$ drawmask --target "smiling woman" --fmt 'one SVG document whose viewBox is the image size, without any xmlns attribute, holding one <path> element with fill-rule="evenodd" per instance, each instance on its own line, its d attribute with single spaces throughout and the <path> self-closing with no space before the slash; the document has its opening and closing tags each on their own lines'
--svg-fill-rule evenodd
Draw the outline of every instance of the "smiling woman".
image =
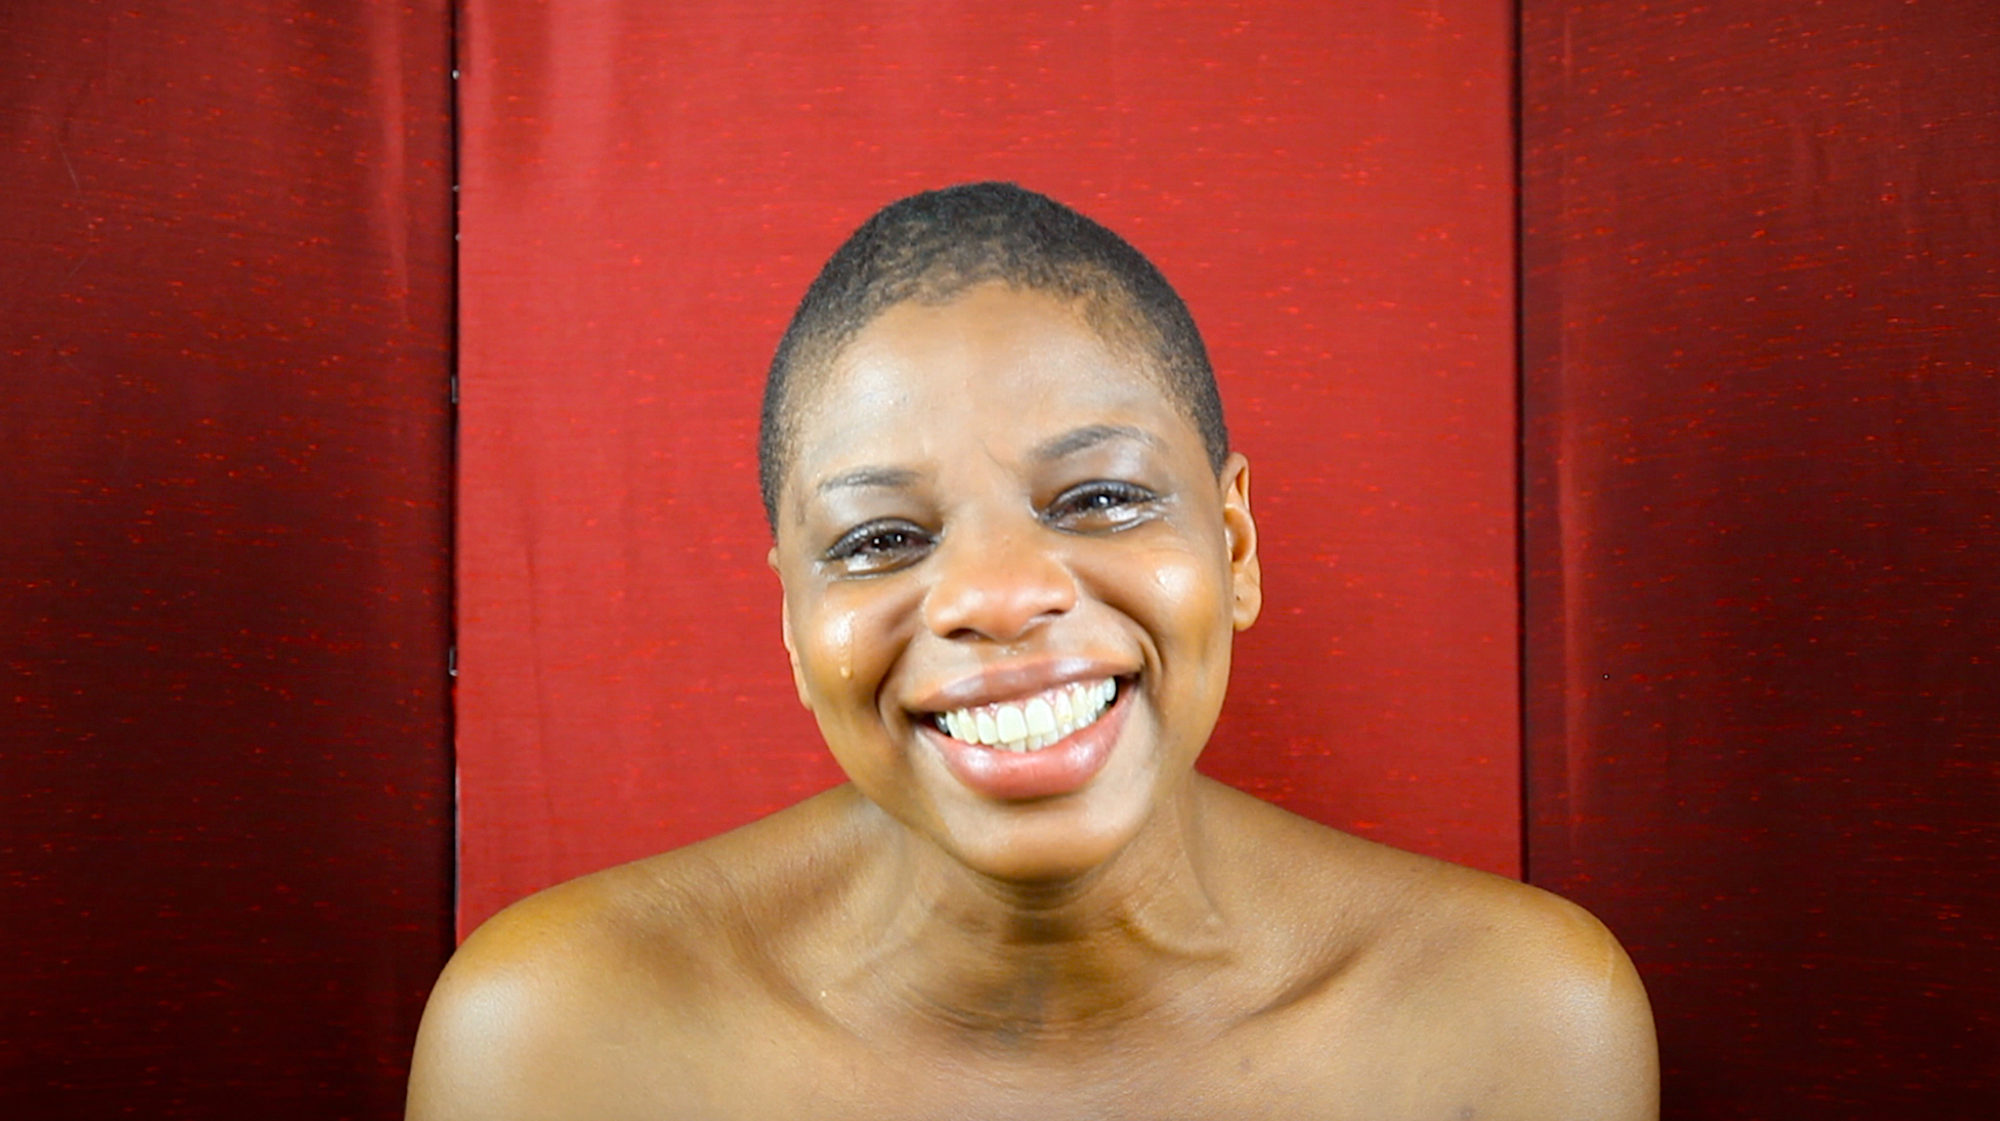
<svg viewBox="0 0 2000 1121">
<path fill-rule="evenodd" d="M 565 884 L 514 906 L 482 927 L 454 958 L 427 1011 L 411 1084 L 412 1118 L 1124 1117 L 1645 1118 L 1656 1113 L 1654 1044 L 1643 991 L 1617 943 L 1581 910 L 1521 884 L 1386 848 L 1310 823 L 1196 774 L 1225 695 L 1233 634 L 1256 621 L 1261 595 L 1248 463 L 1229 449 L 1205 355 L 1184 307 L 1156 271 L 1117 236 L 1053 201 L 1009 185 L 979 184 L 907 198 L 877 215 L 839 251 L 808 295 L 774 362 L 764 415 L 764 490 L 796 689 L 850 783 L 732 834 Z"/>
<path fill-rule="evenodd" d="M 1098 869 L 1141 835 L 1182 787 L 1220 709 L 1232 630 L 1256 617 L 1257 572 L 1244 464 L 1231 458 L 1219 480 L 1192 425 L 1146 367 L 1106 344 L 1064 299 L 987 280 L 942 304 L 902 303 L 879 315 L 821 375 L 775 510 L 774 562 L 786 590 L 786 633 L 802 697 L 859 792 L 970 868 L 1010 880 L 1044 880 Z M 1034 751 L 1026 751 L 1028 713 L 1049 709 L 1068 688 L 1112 702 L 1090 723 Z M 975 736 L 950 735 L 938 717 L 953 713 Z"/>
</svg>

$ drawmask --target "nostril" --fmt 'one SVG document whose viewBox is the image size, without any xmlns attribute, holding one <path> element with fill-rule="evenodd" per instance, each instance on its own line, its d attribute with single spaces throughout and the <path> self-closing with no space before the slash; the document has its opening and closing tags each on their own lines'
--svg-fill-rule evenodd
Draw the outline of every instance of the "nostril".
<svg viewBox="0 0 2000 1121">
<path fill-rule="evenodd" d="M 1049 550 L 1033 531 L 968 533 L 949 534 L 926 568 L 931 581 L 921 607 L 924 624 L 935 634 L 951 640 L 1013 641 L 1046 620 L 1068 613 L 1078 600 L 1078 585 L 1062 556 Z"/>
<path fill-rule="evenodd" d="M 1010 641 L 1020 637 L 1041 624 L 1066 614 L 1074 606 L 1075 596 L 1064 588 L 1018 586 L 978 591 L 938 589 L 940 593 L 929 598 L 924 613 L 931 630 L 945 638 L 960 641 Z"/>
</svg>

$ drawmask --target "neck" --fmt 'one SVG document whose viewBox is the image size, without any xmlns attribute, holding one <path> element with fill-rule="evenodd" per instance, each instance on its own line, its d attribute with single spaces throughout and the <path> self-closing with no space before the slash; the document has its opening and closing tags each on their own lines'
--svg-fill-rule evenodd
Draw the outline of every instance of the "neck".
<svg viewBox="0 0 2000 1121">
<path fill-rule="evenodd" d="M 843 988 L 898 1016 L 913 1016 L 989 1045 L 1017 1047 L 1098 1036 L 1138 1019 L 1167 1024 L 1203 982 L 1231 961 L 1232 933 L 1208 891 L 1204 876 L 1199 799 L 1191 785 L 1106 864 L 1073 878 L 1025 883 L 996 879 L 968 868 L 928 842 L 898 828 L 902 842 L 876 875 L 874 920 L 862 924 L 869 937 Z"/>
</svg>

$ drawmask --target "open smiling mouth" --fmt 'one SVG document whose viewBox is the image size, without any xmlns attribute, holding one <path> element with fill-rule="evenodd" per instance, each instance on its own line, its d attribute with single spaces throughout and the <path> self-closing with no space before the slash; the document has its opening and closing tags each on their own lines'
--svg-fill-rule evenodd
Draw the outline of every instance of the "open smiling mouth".
<svg viewBox="0 0 2000 1121">
<path fill-rule="evenodd" d="M 959 742 L 1007 752 L 1026 753 L 1046 748 L 1097 722 L 1116 700 L 1121 684 L 1113 677 L 1055 687 L 1024 699 L 929 714 L 929 724 Z"/>
</svg>

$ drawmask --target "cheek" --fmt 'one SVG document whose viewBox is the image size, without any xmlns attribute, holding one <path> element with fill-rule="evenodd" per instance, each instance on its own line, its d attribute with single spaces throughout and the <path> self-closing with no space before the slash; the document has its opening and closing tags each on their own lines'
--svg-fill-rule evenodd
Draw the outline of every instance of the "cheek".
<svg viewBox="0 0 2000 1121">
<path fill-rule="evenodd" d="M 858 689 L 873 695 L 901 646 L 899 616 L 903 611 L 896 598 L 872 587 L 866 595 L 838 586 L 809 589 L 810 606 L 794 615 L 794 638 L 803 673 L 813 691 L 824 699 L 847 695 Z"/>
<path fill-rule="evenodd" d="M 1152 563 L 1148 592 L 1149 598 L 1182 625 L 1199 627 L 1217 620 L 1226 620 L 1228 615 L 1229 575 L 1226 559 L 1217 560 L 1216 550 L 1194 547 L 1161 552 Z"/>
<path fill-rule="evenodd" d="M 1164 656 L 1171 674 L 1200 673 L 1219 657 L 1224 657 L 1234 632 L 1226 564 L 1220 564 L 1199 544 L 1181 540 L 1138 551 L 1125 551 L 1091 567 L 1090 584 L 1104 604 L 1145 631 Z"/>
<path fill-rule="evenodd" d="M 853 647 L 855 614 L 849 610 L 832 614 L 822 624 L 819 645 L 831 669 L 841 681 L 850 680 L 853 676 Z"/>
<path fill-rule="evenodd" d="M 1154 567 L 1150 591 L 1151 595 L 1162 603 L 1173 605 L 1183 613 L 1196 612 L 1212 595 L 1204 585 L 1206 575 L 1190 556 L 1181 555 Z"/>
<path fill-rule="evenodd" d="M 857 612 L 852 609 L 838 609 L 822 604 L 802 617 L 795 617 L 794 638 L 803 675 L 815 692 L 822 695 L 839 689 L 842 683 L 853 681 L 856 673 L 856 648 Z"/>
</svg>

